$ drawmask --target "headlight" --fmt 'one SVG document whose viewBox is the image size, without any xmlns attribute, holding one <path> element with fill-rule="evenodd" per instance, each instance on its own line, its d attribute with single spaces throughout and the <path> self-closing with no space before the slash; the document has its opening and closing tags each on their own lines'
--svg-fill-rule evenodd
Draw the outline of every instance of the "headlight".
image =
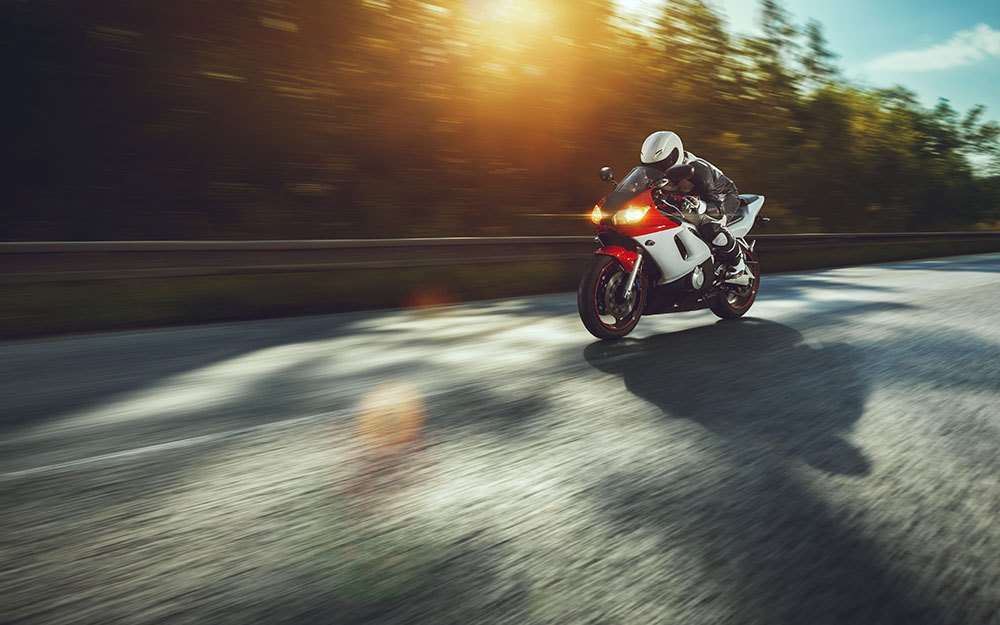
<svg viewBox="0 0 1000 625">
<path fill-rule="evenodd" d="M 642 220 L 652 207 L 650 206 L 631 206 L 617 212 L 613 218 L 614 225 L 630 225 L 638 223 Z"/>
<path fill-rule="evenodd" d="M 590 214 L 590 218 L 593 223 L 598 224 L 601 222 L 604 217 L 604 215 L 601 210 L 600 205 L 595 205 L 591 213 Z"/>
</svg>

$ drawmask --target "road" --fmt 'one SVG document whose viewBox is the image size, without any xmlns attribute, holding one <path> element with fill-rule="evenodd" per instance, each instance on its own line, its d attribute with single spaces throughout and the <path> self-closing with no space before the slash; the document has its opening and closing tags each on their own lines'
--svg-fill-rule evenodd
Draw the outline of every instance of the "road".
<svg viewBox="0 0 1000 625">
<path fill-rule="evenodd" d="M 644 318 L 631 338 L 613 344 L 593 341 L 576 316 L 574 294 L 491 301 L 427 310 L 393 311 L 66 337 L 0 344 L 0 623 L 591 623 L 596 624 L 707 623 L 1000 623 L 1000 254 L 779 275 L 767 275 L 749 319 L 720 323 L 707 311 Z"/>
</svg>

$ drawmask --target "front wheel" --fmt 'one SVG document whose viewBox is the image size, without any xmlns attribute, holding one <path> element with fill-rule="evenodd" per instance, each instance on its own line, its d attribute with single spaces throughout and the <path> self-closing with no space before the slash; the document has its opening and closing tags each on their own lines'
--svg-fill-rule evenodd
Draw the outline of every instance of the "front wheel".
<svg viewBox="0 0 1000 625">
<path fill-rule="evenodd" d="M 722 319 L 734 319 L 743 316 L 749 309 L 755 300 L 758 291 L 760 279 L 759 267 L 753 254 L 745 248 L 743 252 L 748 269 L 751 273 L 752 278 L 750 284 L 745 286 L 725 285 L 725 290 L 719 292 L 715 298 L 714 303 L 710 305 L 712 312 Z"/>
<path fill-rule="evenodd" d="M 624 337 L 634 329 L 640 318 L 647 299 L 648 281 L 643 272 L 639 272 L 636 282 L 628 299 L 623 298 L 629 273 L 616 258 L 602 254 L 593 256 L 585 271 L 578 289 L 578 308 L 581 319 L 589 332 L 596 337 L 602 339 L 616 339 Z"/>
</svg>

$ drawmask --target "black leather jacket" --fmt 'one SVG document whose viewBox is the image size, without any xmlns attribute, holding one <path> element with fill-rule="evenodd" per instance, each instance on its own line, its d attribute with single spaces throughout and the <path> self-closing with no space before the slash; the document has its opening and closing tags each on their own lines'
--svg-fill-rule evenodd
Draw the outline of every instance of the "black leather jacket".
<svg viewBox="0 0 1000 625">
<path fill-rule="evenodd" d="M 707 203 L 707 213 L 714 218 L 721 218 L 722 214 L 731 215 L 739 208 L 738 189 L 733 181 L 723 174 L 723 172 L 709 162 L 687 152 L 687 163 L 694 167 L 694 175 L 689 179 L 693 185 L 692 191 Z"/>
</svg>

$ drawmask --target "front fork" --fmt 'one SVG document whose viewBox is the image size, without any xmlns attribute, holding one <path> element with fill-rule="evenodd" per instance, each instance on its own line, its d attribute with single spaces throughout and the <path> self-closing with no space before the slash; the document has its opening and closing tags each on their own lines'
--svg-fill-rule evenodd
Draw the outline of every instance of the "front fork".
<svg viewBox="0 0 1000 625">
<path fill-rule="evenodd" d="M 627 286 L 623 295 L 623 300 L 627 301 L 631 296 L 635 281 L 642 265 L 644 256 L 641 252 L 639 252 L 635 261 L 627 283 Z"/>
</svg>

